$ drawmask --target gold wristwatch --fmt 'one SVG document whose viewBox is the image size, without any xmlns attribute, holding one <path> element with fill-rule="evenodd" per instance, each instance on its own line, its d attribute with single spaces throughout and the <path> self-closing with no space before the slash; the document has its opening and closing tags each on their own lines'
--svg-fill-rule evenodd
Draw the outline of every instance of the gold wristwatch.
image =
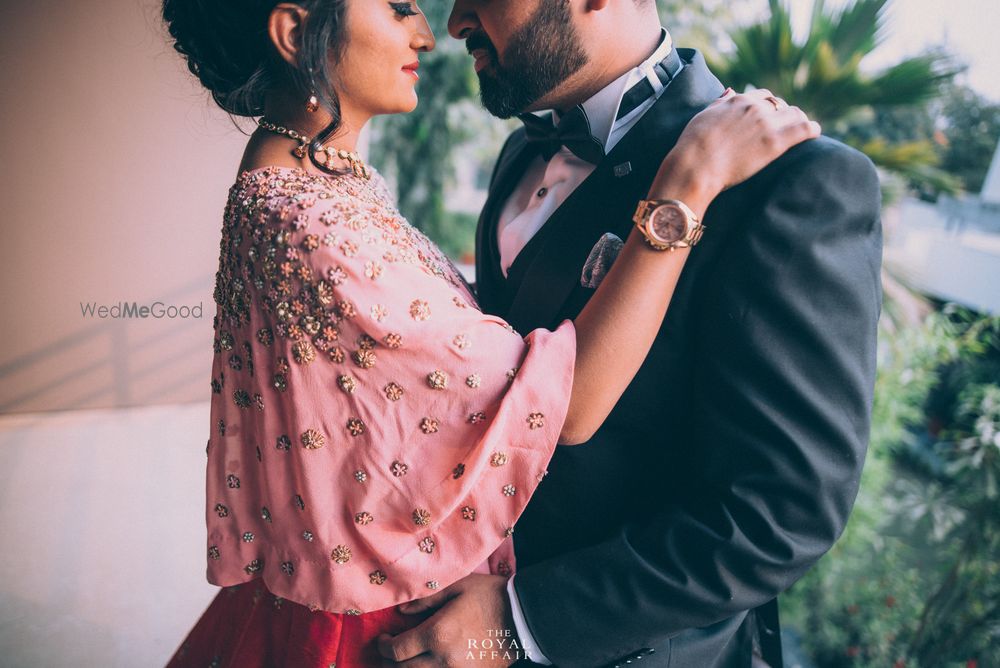
<svg viewBox="0 0 1000 668">
<path fill-rule="evenodd" d="M 694 246 L 700 240 L 705 228 L 692 210 L 680 200 L 665 199 L 667 200 L 641 200 L 632 219 L 644 236 L 647 243 L 656 250 L 669 250 Z"/>
</svg>

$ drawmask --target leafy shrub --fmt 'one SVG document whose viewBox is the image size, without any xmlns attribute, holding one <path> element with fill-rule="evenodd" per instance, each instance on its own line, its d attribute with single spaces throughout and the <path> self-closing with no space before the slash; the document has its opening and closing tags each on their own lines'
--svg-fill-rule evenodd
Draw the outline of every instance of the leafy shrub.
<svg viewBox="0 0 1000 668">
<path fill-rule="evenodd" d="M 883 333 L 874 408 L 871 447 L 855 511 L 842 538 L 805 578 L 782 597 L 783 623 L 803 635 L 803 647 L 820 668 L 847 666 L 886 666 L 914 668 L 1000 665 L 1000 505 L 997 486 L 1000 473 L 1000 318 L 978 316 L 951 306 L 930 316 L 921 327 Z"/>
</svg>

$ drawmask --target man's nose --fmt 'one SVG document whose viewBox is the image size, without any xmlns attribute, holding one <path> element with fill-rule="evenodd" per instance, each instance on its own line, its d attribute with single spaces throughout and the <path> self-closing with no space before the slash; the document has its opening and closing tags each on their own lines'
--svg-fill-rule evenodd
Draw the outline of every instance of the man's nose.
<svg viewBox="0 0 1000 668">
<path fill-rule="evenodd" d="M 451 36 L 456 39 L 465 39 L 467 36 L 480 27 L 478 17 L 473 8 L 470 0 L 455 0 L 451 13 L 448 20 L 448 31 Z"/>
</svg>

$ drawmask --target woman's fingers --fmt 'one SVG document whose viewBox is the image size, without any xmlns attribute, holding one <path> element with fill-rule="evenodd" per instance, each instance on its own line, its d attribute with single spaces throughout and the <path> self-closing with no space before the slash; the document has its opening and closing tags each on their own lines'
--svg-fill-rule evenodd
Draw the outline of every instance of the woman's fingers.
<svg viewBox="0 0 1000 668">
<path fill-rule="evenodd" d="M 819 136 L 820 128 L 798 107 L 790 106 L 767 89 L 757 89 L 744 94 L 726 93 L 706 109 L 695 116 L 688 125 L 670 155 L 682 165 L 697 164 L 699 177 L 711 184 L 719 185 L 718 191 L 744 181 L 798 143 Z"/>
<path fill-rule="evenodd" d="M 769 142 L 777 150 L 782 151 L 803 141 L 819 136 L 821 129 L 818 123 L 811 121 L 805 113 L 797 107 L 787 107 L 773 113 Z"/>
<path fill-rule="evenodd" d="M 783 129 L 782 133 L 791 146 L 806 140 L 815 138 L 820 136 L 821 130 L 819 124 L 814 121 L 807 120 L 789 125 Z"/>
<path fill-rule="evenodd" d="M 744 180 L 795 145 L 818 136 L 820 132 L 819 125 L 809 120 L 807 116 L 800 108 L 786 105 L 776 108 L 765 96 L 757 95 L 752 97 L 747 96 L 749 107 L 742 114 L 743 123 L 736 124 L 731 128 L 738 133 L 742 127 L 751 143 L 746 145 L 747 152 L 733 154 L 732 170 L 735 177 L 728 185 L 733 185 Z"/>
<path fill-rule="evenodd" d="M 768 89 L 764 88 L 754 89 L 745 93 L 740 94 L 733 92 L 732 88 L 727 88 L 725 93 L 715 101 L 727 100 L 734 104 L 765 110 L 780 111 L 789 108 L 788 103 Z"/>
<path fill-rule="evenodd" d="M 779 110 L 788 107 L 787 103 L 768 89 L 764 88 L 758 88 L 744 94 L 755 101 L 765 102 L 773 108 Z"/>
<path fill-rule="evenodd" d="M 762 112 L 766 121 L 775 132 L 789 126 L 806 122 L 808 119 L 804 113 L 798 107 L 790 106 L 778 110 L 774 110 L 769 107 Z"/>
<path fill-rule="evenodd" d="M 745 94 L 746 99 L 762 112 L 779 112 L 789 108 L 788 103 L 767 89 L 756 89 Z"/>
</svg>

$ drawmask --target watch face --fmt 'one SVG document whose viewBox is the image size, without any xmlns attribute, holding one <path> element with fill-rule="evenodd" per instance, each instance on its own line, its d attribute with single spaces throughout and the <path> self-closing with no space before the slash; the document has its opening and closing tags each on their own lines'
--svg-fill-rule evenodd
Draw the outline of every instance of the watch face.
<svg viewBox="0 0 1000 668">
<path fill-rule="evenodd" d="M 673 243 L 684 239 L 687 234 L 688 223 L 687 218 L 679 208 L 669 204 L 665 204 L 658 207 L 653 211 L 650 220 L 649 230 L 658 240 L 664 243 Z"/>
</svg>

